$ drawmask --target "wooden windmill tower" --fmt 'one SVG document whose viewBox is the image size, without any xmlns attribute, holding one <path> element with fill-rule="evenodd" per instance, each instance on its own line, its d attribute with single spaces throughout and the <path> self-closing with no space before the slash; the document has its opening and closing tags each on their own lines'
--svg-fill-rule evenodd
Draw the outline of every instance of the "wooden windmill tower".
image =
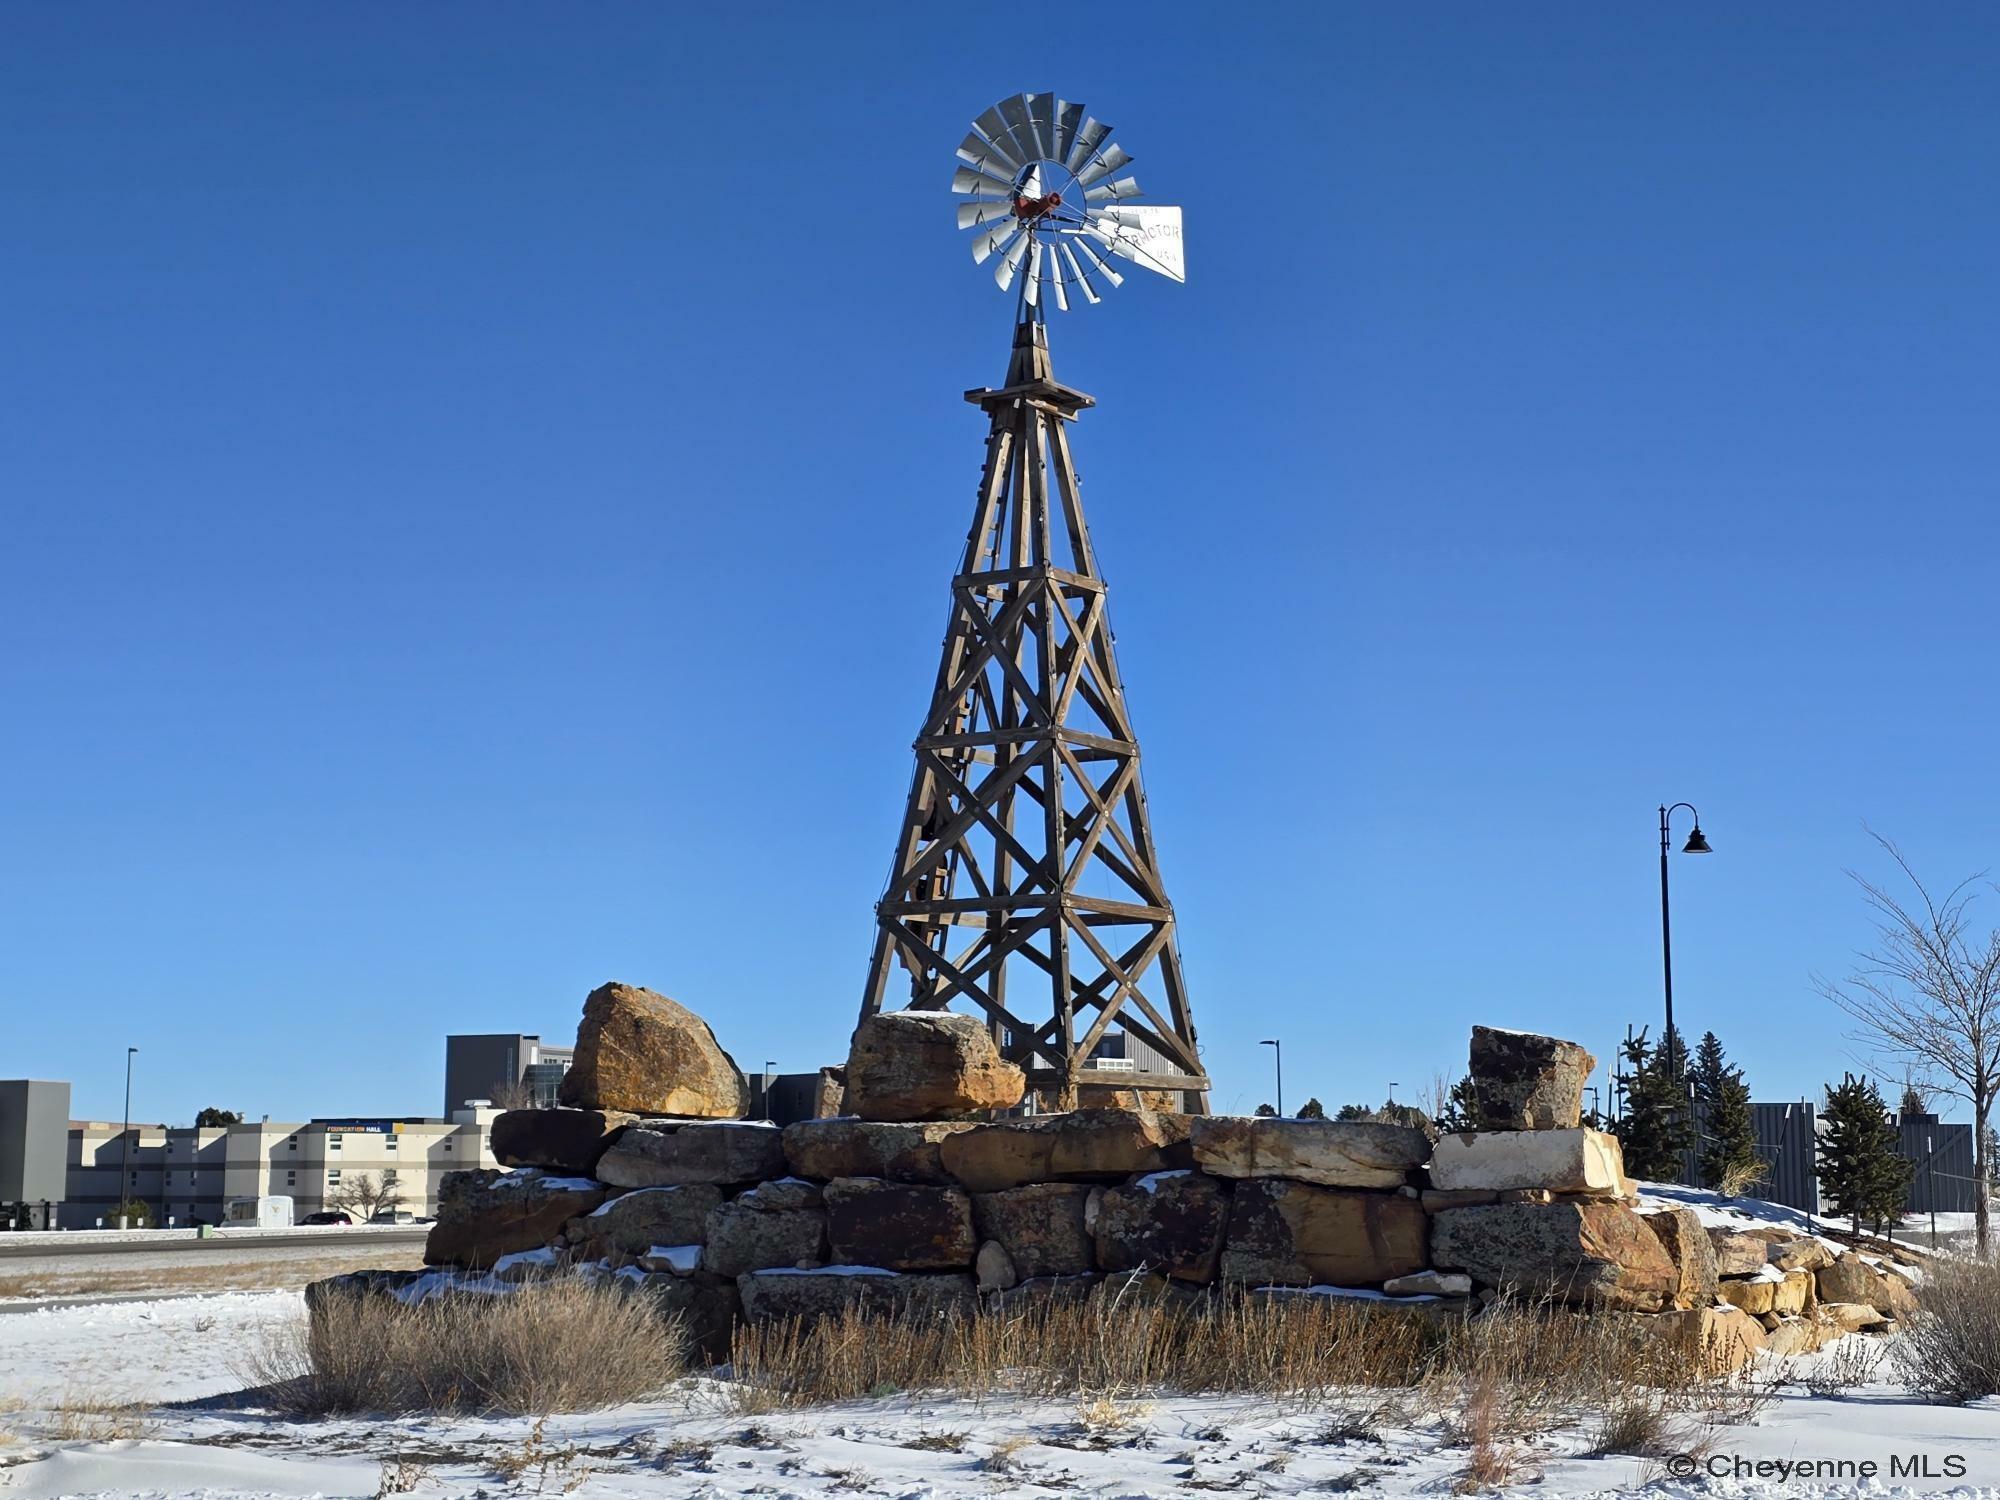
<svg viewBox="0 0 2000 1500">
<path fill-rule="evenodd" d="M 1138 184 L 1112 175 L 1131 159 L 1081 107 L 1041 94 L 1021 94 L 987 110 L 958 150 L 959 226 L 975 230 L 975 261 L 997 258 L 996 281 L 1021 293 L 1005 384 L 965 393 L 990 419 L 983 476 L 962 560 L 951 585 L 951 610 L 932 699 L 915 743 L 916 763 L 878 926 L 862 1009 L 976 1007 L 1049 1103 L 1073 1107 L 1081 1081 L 1188 1090 L 1198 1110 L 1207 1084 L 1183 981 L 1173 910 L 1161 878 L 1123 686 L 1066 430 L 1094 400 L 1053 377 L 1044 312 L 1123 281 L 1100 251 L 1183 280 L 1179 208 L 1126 206 Z M 1084 1067 L 1114 1025 L 1157 1055 L 1161 1070 L 1134 1076 Z"/>
</svg>

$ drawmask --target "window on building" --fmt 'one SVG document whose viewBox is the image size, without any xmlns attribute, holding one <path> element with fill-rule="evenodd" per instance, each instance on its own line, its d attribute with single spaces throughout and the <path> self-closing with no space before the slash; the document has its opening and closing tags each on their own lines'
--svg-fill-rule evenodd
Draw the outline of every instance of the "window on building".
<svg viewBox="0 0 2000 1500">
<path fill-rule="evenodd" d="M 287 1139 L 287 1149 L 291 1151 L 298 1151 L 298 1142 L 296 1137 L 292 1137 Z"/>
<path fill-rule="evenodd" d="M 286 1186 L 292 1186 L 296 1184 L 296 1170 L 288 1170 L 286 1173 Z"/>
<path fill-rule="evenodd" d="M 382 1174 L 382 1181 L 385 1186 L 395 1184 L 398 1180 L 398 1173 L 396 1169 L 385 1169 Z"/>
<path fill-rule="evenodd" d="M 326 1180 L 329 1185 L 338 1183 L 341 1179 L 341 1173 L 340 1169 L 330 1169 L 326 1174 Z"/>
<path fill-rule="evenodd" d="M 398 1149 L 399 1137 L 392 1134 L 384 1137 L 384 1149 L 392 1151 Z"/>
<path fill-rule="evenodd" d="M 327 1151 L 337 1151 L 341 1149 L 342 1145 L 342 1137 L 336 1134 L 330 1134 L 327 1138 Z"/>
</svg>

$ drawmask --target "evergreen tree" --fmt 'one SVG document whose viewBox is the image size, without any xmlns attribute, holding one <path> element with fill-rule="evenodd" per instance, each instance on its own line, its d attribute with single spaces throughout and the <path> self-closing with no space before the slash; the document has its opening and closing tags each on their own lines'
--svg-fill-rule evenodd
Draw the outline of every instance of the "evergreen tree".
<svg viewBox="0 0 2000 1500">
<path fill-rule="evenodd" d="M 243 1115 L 239 1112 L 213 1107 L 205 1107 L 198 1114 L 195 1120 L 196 1128 L 212 1128 L 225 1127 L 243 1123 Z"/>
<path fill-rule="evenodd" d="M 1877 1087 L 1865 1077 L 1846 1074 L 1840 1086 L 1828 1085 L 1818 1152 L 1818 1176 L 1833 1212 L 1849 1217 L 1857 1234 L 1864 1220 L 1877 1228 L 1900 1220 L 1914 1166 L 1899 1154 L 1900 1139 Z"/>
<path fill-rule="evenodd" d="M 1899 1114 L 1905 1118 L 1930 1114 L 1929 1102 L 1924 1093 L 1914 1082 L 1907 1082 L 1903 1091 Z"/>
<path fill-rule="evenodd" d="M 1668 1054 L 1655 1054 L 1649 1046 L 1643 1030 L 1623 1043 L 1621 1052 L 1627 1071 L 1623 1076 L 1626 1087 L 1625 1112 L 1613 1130 L 1620 1140 L 1626 1172 L 1634 1178 L 1656 1181 L 1679 1181 L 1684 1171 L 1684 1152 L 1693 1144 L 1693 1127 L 1683 1085 L 1671 1074 Z"/>
<path fill-rule="evenodd" d="M 1297 1114 L 1297 1118 L 1302 1119 L 1325 1120 L 1326 1114 L 1323 1106 L 1316 1097 L 1312 1097 L 1300 1108 Z"/>
<path fill-rule="evenodd" d="M 1762 1164 L 1756 1149 L 1756 1132 L 1749 1091 L 1740 1069 L 1728 1063 L 1722 1046 L 1713 1032 L 1706 1032 L 1697 1046 L 1689 1074 L 1694 1099 L 1701 1108 L 1701 1152 L 1699 1163 L 1703 1183 L 1733 1196 L 1747 1189 L 1761 1174 Z"/>
<path fill-rule="evenodd" d="M 1443 1134 L 1467 1132 L 1480 1129 L 1482 1114 L 1474 1081 L 1469 1074 L 1462 1077 L 1451 1089 L 1435 1122 L 1436 1129 Z"/>
<path fill-rule="evenodd" d="M 1256 1107 L 1255 1116 L 1262 1118 L 1275 1117 L 1277 1112 L 1273 1106 L 1268 1103 L 1261 1103 Z"/>
</svg>

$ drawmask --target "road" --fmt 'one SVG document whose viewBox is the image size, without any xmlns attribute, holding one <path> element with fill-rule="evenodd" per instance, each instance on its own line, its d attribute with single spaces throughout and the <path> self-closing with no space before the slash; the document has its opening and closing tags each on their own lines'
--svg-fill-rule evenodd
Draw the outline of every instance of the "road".
<svg viewBox="0 0 2000 1500">
<path fill-rule="evenodd" d="M 422 1244 L 428 1233 L 428 1226 L 337 1226 L 273 1231 L 229 1230 L 208 1238 L 197 1238 L 192 1231 L 126 1232 L 25 1233 L 0 1235 L 0 1272 L 15 1272 L 23 1262 L 56 1261 L 79 1256 L 147 1254 L 156 1255 L 201 1254 L 227 1254 L 244 1249 L 280 1248 L 321 1254 L 372 1245 Z"/>
<path fill-rule="evenodd" d="M 127 1235 L 45 1234 L 0 1236 L 0 1305 L 18 1299 L 29 1305 L 58 1299 L 176 1295 L 212 1291 L 296 1288 L 323 1277 L 363 1268 L 406 1269 L 419 1265 L 428 1228 L 423 1226 L 368 1227 L 279 1231 L 233 1231 L 201 1240 L 190 1234 L 132 1232 Z"/>
</svg>

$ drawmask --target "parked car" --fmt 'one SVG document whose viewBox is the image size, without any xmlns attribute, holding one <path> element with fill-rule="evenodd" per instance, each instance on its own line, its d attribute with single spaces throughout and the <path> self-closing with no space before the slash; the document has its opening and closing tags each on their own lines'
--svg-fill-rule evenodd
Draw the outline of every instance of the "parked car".
<svg viewBox="0 0 2000 1500">
<path fill-rule="evenodd" d="M 305 1226 L 317 1226 L 336 1225 L 351 1226 L 354 1222 L 352 1216 L 343 1211 L 319 1211 L 307 1215 L 299 1222 Z"/>
<path fill-rule="evenodd" d="M 370 1224 L 385 1225 L 412 1225 L 418 1222 L 414 1214 L 408 1211 L 384 1209 L 377 1212 L 370 1219 Z"/>
</svg>

